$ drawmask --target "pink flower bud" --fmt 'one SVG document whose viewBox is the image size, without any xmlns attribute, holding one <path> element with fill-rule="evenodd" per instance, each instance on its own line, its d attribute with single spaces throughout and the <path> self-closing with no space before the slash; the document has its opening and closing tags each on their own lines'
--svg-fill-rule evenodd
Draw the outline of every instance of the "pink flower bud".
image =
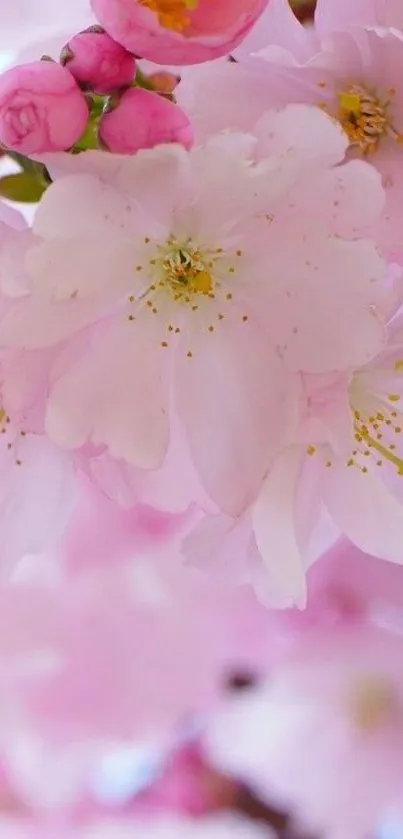
<svg viewBox="0 0 403 839">
<path fill-rule="evenodd" d="M 138 88 L 131 88 L 122 95 L 117 107 L 102 117 L 99 129 L 99 136 L 102 143 L 109 151 L 124 154 L 131 154 L 143 148 L 151 148 L 159 144 L 168 143 L 180 143 L 187 148 L 192 147 L 194 136 L 190 122 L 186 114 L 177 105 L 155 93 Z"/>
<path fill-rule="evenodd" d="M 63 151 L 70 148 L 84 132 L 88 118 L 88 107 L 85 99 L 71 74 L 58 64 L 51 61 L 39 61 L 11 68 L 0 77 L 0 142 L 9 149 L 27 155 L 32 155 L 46 152 Z"/>
<path fill-rule="evenodd" d="M 135 58 L 99 27 L 91 27 L 72 38 L 62 51 L 60 60 L 63 65 L 67 65 L 70 72 L 81 86 L 103 94 L 107 94 L 122 87 L 129 85 L 134 79 L 136 68 Z"/>
<path fill-rule="evenodd" d="M 132 53 L 160 64 L 176 65 L 200 63 L 229 53 L 245 37 L 264 10 L 270 0 L 91 0 L 92 8 L 97 19 L 109 34 Z"/>
</svg>

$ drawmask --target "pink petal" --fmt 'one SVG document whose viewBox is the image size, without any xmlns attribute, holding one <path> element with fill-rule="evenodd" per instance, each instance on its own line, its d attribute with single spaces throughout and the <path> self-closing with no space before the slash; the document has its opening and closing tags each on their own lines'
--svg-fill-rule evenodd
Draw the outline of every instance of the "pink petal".
<svg viewBox="0 0 403 839">
<path fill-rule="evenodd" d="M 289 597 L 301 608 L 306 604 L 306 586 L 302 555 L 297 539 L 295 527 L 295 509 L 297 486 L 301 468 L 301 460 L 304 455 L 298 447 L 289 447 L 277 460 L 271 469 L 253 509 L 253 524 L 257 545 L 263 560 L 279 590 L 285 597 Z"/>
<path fill-rule="evenodd" d="M 379 0 L 349 0 L 349 2 L 334 2 L 334 0 L 318 0 L 315 15 L 315 23 L 318 34 L 321 38 L 325 37 L 334 30 L 345 30 L 354 25 L 369 26 L 385 25 L 380 17 L 379 10 Z M 382 4 L 386 0 L 381 0 Z M 395 1 L 399 4 L 399 0 Z"/>
<path fill-rule="evenodd" d="M 361 232 L 367 234 L 366 228 L 374 222 L 377 230 L 385 207 L 385 191 L 382 185 L 382 177 L 376 168 L 362 160 L 352 160 L 344 165 L 335 167 L 322 173 L 320 178 L 315 178 L 314 188 L 310 191 L 303 187 L 296 202 L 295 215 L 309 214 L 313 217 L 320 204 L 320 223 L 327 226 L 328 231 L 349 239 Z M 378 237 L 374 240 L 378 243 Z"/>
<path fill-rule="evenodd" d="M 83 174 L 67 176 L 54 182 L 44 195 L 39 205 L 35 216 L 33 229 L 35 234 L 47 238 L 70 238 L 92 235 L 111 235 L 112 231 L 122 236 L 134 236 L 137 231 L 137 222 L 138 214 L 133 213 L 133 201 L 97 176 L 90 174 Z"/>
<path fill-rule="evenodd" d="M 75 300 L 94 299 L 99 306 L 114 302 L 126 292 L 137 294 L 145 288 L 135 271 L 135 263 L 138 258 L 135 245 L 129 238 L 117 237 L 102 239 L 101 230 L 99 236 L 92 238 L 83 236 L 72 239 L 60 239 L 44 240 L 29 250 L 26 257 L 26 266 L 32 278 L 31 291 L 39 297 L 55 302 L 71 299 Z"/>
<path fill-rule="evenodd" d="M 89 440 L 107 445 L 112 456 L 124 459 L 142 468 L 155 468 L 160 465 L 167 449 L 169 436 L 168 399 L 170 379 L 167 364 L 167 356 L 156 334 L 154 318 L 145 316 L 133 322 L 125 322 L 122 314 L 122 320 L 99 332 L 85 355 L 59 378 L 50 395 L 46 422 L 49 435 L 60 444 L 69 448 L 79 447 Z"/>
<path fill-rule="evenodd" d="M 191 158 L 183 147 L 175 144 L 157 146 L 153 149 L 143 149 L 133 156 L 124 157 L 117 173 L 116 182 L 122 191 L 134 196 L 142 210 L 147 213 L 154 226 L 158 223 L 169 227 L 174 209 L 178 211 L 187 207 L 194 193 L 194 184 L 191 177 L 190 164 Z"/>
<path fill-rule="evenodd" d="M 45 437 L 29 434 L 18 441 L 13 452 L 6 449 L 0 453 L 3 481 L 0 491 L 0 537 L 2 548 L 2 571 L 8 574 L 11 564 L 22 558 L 27 553 L 39 553 L 51 548 L 62 533 L 72 512 L 75 502 L 75 477 L 72 463 L 68 455 L 60 450 Z M 21 465 L 15 464 L 15 457 L 19 458 Z"/>
<path fill-rule="evenodd" d="M 288 0 L 270 0 L 266 10 L 257 22 L 249 34 L 235 51 L 234 56 L 240 61 L 247 61 L 250 54 L 257 52 L 270 44 L 280 44 L 284 49 L 289 50 L 298 61 L 303 62 L 311 57 L 313 47 L 311 33 L 301 25 L 291 10 Z"/>
<path fill-rule="evenodd" d="M 343 159 L 348 146 L 348 141 L 340 125 L 332 119 L 320 109 L 310 104 L 290 104 L 280 110 L 267 112 L 261 119 L 255 129 L 258 140 L 257 156 L 262 157 L 279 155 L 279 162 L 283 163 L 284 169 L 300 179 L 306 174 L 306 167 L 310 166 L 314 172 L 340 163 Z M 267 71 L 270 72 L 270 64 Z"/>
<path fill-rule="evenodd" d="M 36 349 L 48 347 L 59 343 L 99 317 L 101 313 L 92 300 L 68 300 L 56 304 L 45 299 L 25 298 L 22 302 L 12 307 L 3 317 L 0 321 L 0 343 L 10 348 Z"/>
<path fill-rule="evenodd" d="M 219 322 L 215 331 L 209 332 L 207 326 L 192 334 L 188 357 L 185 345 L 177 358 L 177 387 L 178 411 L 184 423 L 192 457 L 205 489 L 222 510 L 230 515 L 238 515 L 254 500 L 269 464 L 276 455 L 284 440 L 290 415 L 290 405 L 295 397 L 294 383 L 286 378 L 278 359 L 259 330 L 239 318 L 239 325 L 225 318 Z M 266 384 L 262 388 L 262 376 Z"/>
<path fill-rule="evenodd" d="M 335 460 L 327 472 L 323 487 L 324 501 L 331 515 L 342 532 L 356 545 L 365 552 L 403 565 L 403 506 L 389 491 L 383 481 L 370 471 L 363 474 L 359 468 L 349 467 Z"/>
<path fill-rule="evenodd" d="M 348 242 L 336 236 L 321 234 L 319 222 L 316 231 L 311 229 L 304 232 L 302 220 L 290 225 L 289 234 L 292 247 L 285 249 L 279 243 L 276 219 L 267 229 L 266 242 L 270 258 L 270 272 L 276 279 L 273 289 L 260 287 L 261 304 L 267 293 L 265 318 L 272 338 L 278 345 L 285 363 L 293 369 L 311 373 L 319 373 L 347 369 L 364 364 L 372 359 L 382 348 L 385 338 L 384 325 L 374 309 L 382 294 L 382 282 L 387 268 L 370 241 Z"/>
<path fill-rule="evenodd" d="M 188 536 L 183 540 L 182 551 L 186 558 L 189 565 L 199 569 L 227 583 L 241 584 L 247 582 L 249 578 L 248 567 L 248 552 L 252 534 L 252 528 L 249 516 L 233 519 L 224 515 L 204 516 L 201 521 L 193 527 Z"/>
</svg>

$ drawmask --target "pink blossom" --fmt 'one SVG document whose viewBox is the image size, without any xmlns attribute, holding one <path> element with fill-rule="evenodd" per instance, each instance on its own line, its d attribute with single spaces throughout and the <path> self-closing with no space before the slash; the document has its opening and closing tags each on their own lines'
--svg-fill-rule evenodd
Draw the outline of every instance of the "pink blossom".
<svg viewBox="0 0 403 839">
<path fill-rule="evenodd" d="M 28 155 L 68 149 L 78 140 L 85 128 L 88 116 L 87 104 L 74 79 L 66 69 L 51 61 L 39 61 L 10 69 L 0 76 L 0 140 L 3 145 L 12 150 Z"/>
<path fill-rule="evenodd" d="M 219 129 L 248 130 L 260 120 L 262 112 L 269 106 L 300 102 L 318 106 L 339 122 L 347 134 L 349 141 L 348 156 L 366 159 L 376 166 L 381 175 L 386 194 L 385 211 L 368 233 L 390 254 L 400 249 L 400 197 L 403 186 L 401 166 L 403 127 L 403 33 L 397 30 L 356 27 L 348 31 L 324 31 L 324 25 L 317 29 L 315 36 L 300 25 L 291 12 L 287 0 L 272 0 L 266 12 L 268 21 L 258 43 L 259 51 L 248 55 L 247 42 L 242 45 L 242 66 L 233 64 L 208 66 L 183 77 L 178 89 L 178 103 L 187 110 L 195 129 L 196 141 Z M 337 10 L 334 14 L 342 19 L 346 9 L 354 9 L 356 4 L 332 3 L 325 4 Z M 219 98 L 220 108 L 211 107 L 210 103 L 213 97 Z M 323 0 L 319 0 L 317 11 L 320 20 Z M 323 21 L 329 20 L 323 11 Z M 265 37 L 267 46 L 261 48 Z"/>
<path fill-rule="evenodd" d="M 45 193 L 34 222 L 35 238 L 25 257 L 27 287 L 32 293 L 7 303 L 0 331 L 1 344 L 32 349 L 66 343 L 50 373 L 47 427 L 52 439 L 72 450 L 90 442 L 107 445 L 110 454 L 145 470 L 161 466 L 170 443 L 170 397 L 204 489 L 226 512 L 237 514 L 254 499 L 269 466 L 283 445 L 296 416 L 296 372 L 302 369 L 312 373 L 347 369 L 370 360 L 383 345 L 384 265 L 371 242 L 358 240 L 360 226 L 379 212 L 384 198 L 376 172 L 361 161 L 338 167 L 347 143 L 339 128 L 318 110 L 300 107 L 269 115 L 263 122 L 257 144 L 250 136 L 220 137 L 189 153 L 174 145 L 119 158 L 99 152 L 79 156 L 77 174 L 57 180 Z"/>
<path fill-rule="evenodd" d="M 318 53 L 307 65 L 289 73 L 290 101 L 301 100 L 319 105 L 340 122 L 350 141 L 349 155 L 367 158 L 380 171 L 386 194 L 385 210 L 374 231 L 377 240 L 392 253 L 400 247 L 400 197 L 403 186 L 401 174 L 401 161 L 403 137 L 403 87 L 401 81 L 403 73 L 403 34 L 396 31 L 357 29 L 349 33 L 336 33 L 324 44 L 322 52 Z M 297 98 L 291 92 L 293 83 L 299 85 Z"/>
<path fill-rule="evenodd" d="M 379 828 L 391 812 L 402 813 L 403 682 L 402 677 L 403 637 L 376 628 L 348 626 L 298 639 L 282 662 L 272 669 L 269 682 L 254 694 L 236 699 L 211 725 L 208 740 L 210 754 L 218 767 L 248 782 L 261 797 L 293 812 L 306 829 L 332 839 L 363 839 Z"/>
<path fill-rule="evenodd" d="M 180 725 L 215 707 L 226 691 L 228 678 L 238 673 L 265 671 L 271 650 L 270 617 L 247 591 L 219 586 L 182 569 L 169 573 L 149 561 L 139 561 L 57 579 L 46 586 L 33 577 L 0 588 L 0 607 L 5 628 L 0 639 L 0 702 L 3 724 L 0 728 L 1 746 L 17 791 L 37 808 L 63 806 L 79 801 L 90 786 L 103 756 L 120 746 L 169 746 Z"/>
<path fill-rule="evenodd" d="M 163 64 L 191 64 L 205 61 L 228 53 L 238 44 L 251 28 L 267 4 L 268 0 L 222 0 L 219 9 L 207 0 L 200 0 L 190 3 L 186 0 L 92 0 L 92 8 L 99 22 L 112 37 L 135 55 Z"/>
<path fill-rule="evenodd" d="M 132 154 L 141 149 L 150 148 L 163 143 L 180 143 L 186 148 L 190 148 L 193 143 L 193 131 L 189 120 L 184 112 L 178 105 L 155 93 L 138 88 L 125 91 L 120 97 L 117 104 L 108 112 L 101 117 L 99 128 L 99 137 L 101 142 L 109 151 L 122 154 Z"/>
<path fill-rule="evenodd" d="M 73 37 L 63 49 L 61 55 L 61 62 L 69 71 L 83 88 L 92 90 L 102 94 L 106 94 L 130 84 L 134 79 L 136 67 L 135 60 L 122 46 L 111 39 L 109 35 L 99 27 L 91 27 Z"/>
<path fill-rule="evenodd" d="M 334 526 L 364 552 L 403 565 L 403 460 L 400 442 L 403 426 L 400 403 L 403 398 L 402 381 L 402 319 L 398 317 L 391 321 L 388 347 L 376 360 L 348 375 L 302 376 L 299 431 L 293 445 L 283 451 L 268 473 L 257 501 L 246 515 L 239 520 L 218 517 L 202 522 L 187 540 L 185 550 L 188 557 L 202 566 L 207 560 L 212 567 L 229 552 L 254 584 L 259 596 L 268 602 L 279 596 L 303 605 L 306 597 L 305 571 L 312 560 L 312 546 L 316 530 L 324 516 L 329 517 Z"/>
</svg>

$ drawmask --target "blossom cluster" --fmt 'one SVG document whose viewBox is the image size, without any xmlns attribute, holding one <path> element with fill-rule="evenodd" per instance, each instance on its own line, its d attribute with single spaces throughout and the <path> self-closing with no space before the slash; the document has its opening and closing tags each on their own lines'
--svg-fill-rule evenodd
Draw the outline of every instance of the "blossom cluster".
<svg viewBox="0 0 403 839">
<path fill-rule="evenodd" d="M 318 0 L 313 19 L 300 21 L 287 0 L 74 0 L 60 13 L 49 0 L 26 0 L 0 17 L 6 68 L 0 76 L 0 530 L 0 838 L 145 839 L 378 839 L 391 822 L 403 828 L 403 8 L 401 0 Z"/>
</svg>

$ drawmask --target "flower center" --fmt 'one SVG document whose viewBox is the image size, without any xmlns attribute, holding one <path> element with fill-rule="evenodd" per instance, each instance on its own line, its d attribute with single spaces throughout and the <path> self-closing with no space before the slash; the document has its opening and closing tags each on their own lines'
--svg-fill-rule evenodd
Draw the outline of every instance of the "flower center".
<svg viewBox="0 0 403 839">
<path fill-rule="evenodd" d="M 171 346 L 177 335 L 196 318 L 198 328 L 209 334 L 214 333 L 219 325 L 229 316 L 243 324 L 249 323 L 249 314 L 243 310 L 241 298 L 236 306 L 237 291 L 233 283 L 239 271 L 245 270 L 242 247 L 235 250 L 198 244 L 190 236 L 182 239 L 171 234 L 163 243 L 147 235 L 144 239 L 144 263 L 134 266 L 138 279 L 139 295 L 129 294 L 127 301 L 130 306 L 129 313 L 125 307 L 124 316 L 129 322 L 136 322 L 138 316 L 147 310 L 153 317 L 162 314 L 163 328 L 168 331 L 160 345 L 165 348 Z M 193 358 L 193 348 L 188 348 L 187 357 Z"/>
<path fill-rule="evenodd" d="M 162 278 L 160 285 L 171 288 L 175 300 L 185 299 L 195 295 L 212 295 L 214 291 L 214 282 L 211 274 L 212 262 L 206 263 L 198 249 L 189 242 L 182 246 L 171 240 L 167 251 L 162 262 Z"/>
<path fill-rule="evenodd" d="M 351 145 L 356 147 L 365 155 L 375 152 L 382 137 L 387 134 L 391 134 L 396 140 L 400 137 L 390 124 L 387 116 L 388 102 L 382 104 L 375 95 L 360 85 L 352 85 L 347 90 L 340 93 L 338 97 L 339 101 L 339 119 L 342 126 L 349 138 Z"/>
<path fill-rule="evenodd" d="M 182 33 L 190 23 L 189 12 L 196 8 L 198 0 L 140 0 L 140 5 L 144 6 L 157 15 L 159 24 L 164 28 Z"/>
<path fill-rule="evenodd" d="M 372 679 L 368 678 L 361 681 L 354 693 L 352 697 L 352 709 L 354 722 L 361 731 L 371 733 L 377 730 L 396 713 L 396 696 L 390 685 L 380 679 Z"/>
<path fill-rule="evenodd" d="M 376 371 L 360 371 L 353 376 L 349 386 L 349 399 L 353 444 L 344 461 L 347 467 L 357 468 L 363 473 L 369 473 L 375 467 L 392 468 L 397 475 L 403 477 L 403 395 L 401 395 L 403 368 L 403 359 L 396 359 L 391 366 L 383 371 L 380 379 Z M 310 457 L 324 450 L 313 441 L 305 450 Z M 332 446 L 329 440 L 326 455 L 331 457 L 324 463 L 328 468 L 333 465 L 334 452 L 329 452 Z"/>
</svg>

